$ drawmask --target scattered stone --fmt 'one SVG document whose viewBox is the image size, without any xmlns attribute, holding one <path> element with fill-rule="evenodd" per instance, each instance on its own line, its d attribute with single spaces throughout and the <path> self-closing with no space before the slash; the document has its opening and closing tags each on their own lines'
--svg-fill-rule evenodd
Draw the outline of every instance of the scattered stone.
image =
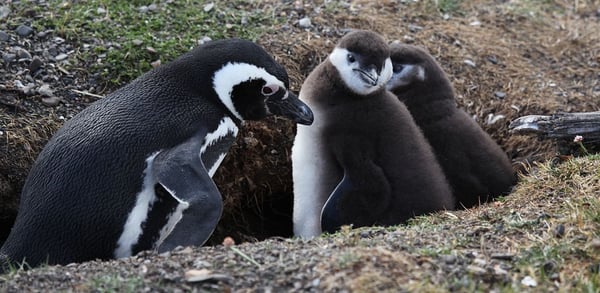
<svg viewBox="0 0 600 293">
<path fill-rule="evenodd" d="M 99 14 L 104 14 L 106 13 L 106 9 L 105 9 L 102 7 L 98 7 L 96 11 L 98 15 Z"/>
<path fill-rule="evenodd" d="M 452 255 L 441 255 L 441 259 L 447 264 L 453 264 L 457 262 L 457 260 L 456 256 Z"/>
<path fill-rule="evenodd" d="M 153 3 L 149 5 L 148 8 L 149 11 L 154 11 L 158 8 L 156 4 Z"/>
<path fill-rule="evenodd" d="M 143 5 L 143 6 L 138 7 L 138 12 L 143 13 L 147 13 L 149 11 L 148 6 Z"/>
<path fill-rule="evenodd" d="M 298 25 L 302 28 L 310 28 L 312 26 L 311 19 L 307 17 L 304 17 L 298 21 Z"/>
<path fill-rule="evenodd" d="M 11 12 L 11 10 L 9 6 L 0 6 L 0 20 L 5 19 Z"/>
<path fill-rule="evenodd" d="M 536 287 L 537 285 L 537 281 L 533 278 L 529 276 L 525 276 L 521 281 L 521 284 L 525 286 L 532 287 Z"/>
<path fill-rule="evenodd" d="M 68 58 L 68 55 L 63 53 L 61 53 L 59 54 L 54 57 L 56 61 L 62 61 Z"/>
<path fill-rule="evenodd" d="M 204 44 L 210 41 L 212 41 L 211 37 L 205 36 L 203 37 L 197 41 L 197 44 L 200 45 Z"/>
<path fill-rule="evenodd" d="M 51 89 L 49 84 L 44 84 L 37 89 L 38 93 L 43 96 L 50 97 L 54 96 L 53 90 Z"/>
<path fill-rule="evenodd" d="M 61 100 L 61 99 L 55 96 L 51 96 L 53 97 L 43 97 L 42 99 L 42 103 L 47 106 L 55 106 L 59 104 Z"/>
<path fill-rule="evenodd" d="M 16 60 L 17 56 L 16 54 L 8 53 L 4 53 L 2 56 L 3 59 L 5 64 L 8 64 Z"/>
<path fill-rule="evenodd" d="M 487 60 L 493 64 L 498 64 L 498 61 L 496 56 L 489 56 L 488 55 Z"/>
<path fill-rule="evenodd" d="M 26 25 L 19 25 L 15 30 L 15 31 L 19 36 L 24 37 L 29 36 L 32 32 L 33 34 L 33 28 L 30 27 Z"/>
<path fill-rule="evenodd" d="M 481 24 L 481 22 L 477 20 L 473 21 L 468 24 L 471 26 L 480 26 Z"/>
<path fill-rule="evenodd" d="M 409 24 L 408 27 L 409 31 L 414 32 L 412 33 L 417 32 L 423 30 L 423 27 L 415 24 Z"/>
<path fill-rule="evenodd" d="M 496 98 L 503 99 L 506 97 L 506 93 L 505 93 L 501 91 L 498 91 L 494 93 L 494 95 Z"/>
<path fill-rule="evenodd" d="M 5 42 L 9 40 L 10 38 L 10 36 L 4 31 L 0 30 L 0 42 Z"/>
<path fill-rule="evenodd" d="M 490 256 L 490 258 L 495 259 L 501 260 L 505 260 L 509 261 L 513 259 L 514 257 L 515 256 L 511 254 L 493 253 Z"/>
<path fill-rule="evenodd" d="M 228 282 L 232 280 L 231 276 L 224 274 L 213 274 L 210 270 L 206 269 L 202 269 L 198 270 L 193 269 L 185 272 L 184 277 L 185 281 L 189 282 L 193 282 L 216 281 L 221 281 Z"/>
<path fill-rule="evenodd" d="M 43 66 L 43 62 L 39 57 L 35 56 L 29 65 L 29 70 L 30 74 L 32 74 L 34 73 Z"/>
<path fill-rule="evenodd" d="M 594 238 L 594 240 L 593 238 L 589 244 L 590 248 L 591 248 L 597 251 L 600 250 L 600 238 Z"/>
<path fill-rule="evenodd" d="M 558 238 L 562 238 L 564 236 L 565 232 L 565 228 L 563 224 L 559 224 L 555 227 L 554 232 L 554 236 Z"/>
<path fill-rule="evenodd" d="M 226 237 L 225 237 L 222 244 L 225 246 L 231 246 L 235 245 L 235 242 L 233 238 L 228 236 Z"/>
<path fill-rule="evenodd" d="M 494 274 L 497 275 L 508 275 L 508 271 L 504 270 L 504 269 L 497 265 L 495 266 L 494 267 Z"/>
<path fill-rule="evenodd" d="M 466 267 L 466 271 L 474 275 L 484 275 L 487 271 L 483 268 L 473 265 L 469 265 Z"/>
<path fill-rule="evenodd" d="M 505 116 L 501 114 L 497 115 L 494 115 L 493 113 L 489 113 L 486 120 L 487 125 L 492 125 L 505 118 Z"/>
<path fill-rule="evenodd" d="M 143 41 L 138 39 L 134 39 L 133 41 L 132 39 L 132 44 L 136 46 L 139 46 L 143 44 Z"/>
<path fill-rule="evenodd" d="M 26 59 L 28 60 L 32 58 L 32 56 L 27 50 L 20 48 L 17 52 L 17 56 L 20 60 L 22 59 Z"/>
<path fill-rule="evenodd" d="M 465 59 L 464 62 L 467 65 L 471 67 L 475 68 L 476 66 L 475 62 L 469 59 Z"/>
<path fill-rule="evenodd" d="M 203 7 L 203 11 L 205 12 L 208 12 L 212 10 L 214 8 L 215 4 L 212 2 L 207 4 Z"/>
<path fill-rule="evenodd" d="M 153 62 L 151 62 L 151 66 L 154 68 L 156 68 L 160 66 L 161 64 L 161 60 L 159 59 Z"/>
<path fill-rule="evenodd" d="M 54 37 L 54 43 L 58 45 L 63 44 L 65 41 L 66 40 L 60 37 L 56 37 L 55 39 Z"/>
</svg>

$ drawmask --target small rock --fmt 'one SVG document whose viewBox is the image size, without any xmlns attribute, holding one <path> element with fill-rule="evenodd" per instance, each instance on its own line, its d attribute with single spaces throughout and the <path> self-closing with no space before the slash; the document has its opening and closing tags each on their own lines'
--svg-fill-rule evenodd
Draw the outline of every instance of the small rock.
<svg viewBox="0 0 600 293">
<path fill-rule="evenodd" d="M 43 96 L 50 97 L 54 96 L 53 90 L 51 89 L 49 84 L 44 84 L 38 88 L 37 92 Z"/>
<path fill-rule="evenodd" d="M 58 45 L 63 44 L 65 41 L 66 40 L 60 37 L 56 37 L 55 39 L 54 37 L 54 43 Z"/>
<path fill-rule="evenodd" d="M 532 287 L 536 287 L 537 285 L 537 281 L 533 278 L 529 276 L 525 276 L 521 281 L 521 284 L 525 286 Z"/>
<path fill-rule="evenodd" d="M 198 45 L 201 45 L 206 43 L 212 40 L 210 37 L 206 36 L 203 37 L 199 40 L 197 41 Z"/>
<path fill-rule="evenodd" d="M 466 268 L 467 272 L 471 273 L 475 275 L 484 275 L 486 272 L 487 271 L 483 268 L 476 266 L 472 265 L 468 265 Z"/>
<path fill-rule="evenodd" d="M 207 4 L 203 7 L 203 11 L 205 12 L 208 12 L 212 10 L 214 8 L 215 4 L 212 2 Z"/>
<path fill-rule="evenodd" d="M 57 61 L 61 61 L 67 59 L 68 57 L 68 55 L 63 53 L 58 54 L 56 57 L 55 55 L 55 60 Z"/>
<path fill-rule="evenodd" d="M 448 264 L 452 264 L 456 263 L 457 260 L 456 256 L 452 255 L 442 255 L 441 257 L 444 262 L 444 263 Z"/>
<path fill-rule="evenodd" d="M 5 42 L 9 40 L 10 38 L 10 36 L 5 32 L 1 30 L 0 31 L 0 42 Z"/>
<path fill-rule="evenodd" d="M 25 37 L 33 33 L 33 28 L 30 27 L 26 25 L 19 25 L 15 30 L 15 31 L 19 36 L 24 37 Z"/>
<path fill-rule="evenodd" d="M 147 52 L 154 54 L 156 54 L 158 51 L 154 48 L 150 46 L 147 46 L 146 49 Z"/>
<path fill-rule="evenodd" d="M 39 57 L 35 56 L 29 65 L 29 70 L 30 74 L 32 74 L 42 67 L 43 63 L 43 62 Z"/>
<path fill-rule="evenodd" d="M 185 281 L 189 282 L 193 282 L 214 281 L 229 281 L 232 279 L 229 275 L 223 274 L 214 274 L 209 270 L 205 269 L 195 270 L 197 269 L 193 269 L 185 272 L 184 277 Z"/>
<path fill-rule="evenodd" d="M 225 237 L 222 244 L 225 246 L 231 246 L 235 245 L 235 243 L 234 239 L 228 236 L 226 237 Z"/>
<path fill-rule="evenodd" d="M 138 39 L 134 39 L 133 41 L 132 39 L 132 44 L 136 46 L 139 46 L 143 44 L 143 41 Z"/>
<path fill-rule="evenodd" d="M 423 27 L 415 24 L 409 24 L 408 27 L 409 31 L 413 32 L 417 32 L 423 30 Z"/>
<path fill-rule="evenodd" d="M 494 93 L 494 96 L 500 99 L 504 99 L 506 97 L 506 93 L 505 93 L 501 91 L 498 91 Z"/>
<path fill-rule="evenodd" d="M 498 64 L 498 60 L 497 60 L 496 56 L 489 56 L 488 55 L 487 60 L 493 64 Z"/>
<path fill-rule="evenodd" d="M 508 271 L 507 271 L 503 269 L 499 266 L 494 266 L 494 274 L 497 275 L 508 275 Z"/>
<path fill-rule="evenodd" d="M 593 238 L 589 244 L 590 248 L 591 248 L 597 251 L 600 250 L 600 238 L 594 238 L 594 240 Z"/>
<path fill-rule="evenodd" d="M 96 11 L 98 15 L 99 14 L 104 14 L 106 13 L 106 9 L 105 9 L 102 7 L 98 7 Z"/>
<path fill-rule="evenodd" d="M 493 113 L 489 113 L 487 117 L 486 122 L 487 125 L 492 125 L 505 118 L 505 116 L 501 114 L 497 115 L 494 115 Z"/>
<path fill-rule="evenodd" d="M 490 256 L 490 258 L 494 259 L 503 260 L 509 260 L 509 261 L 513 259 L 514 257 L 515 256 L 511 254 L 493 253 Z"/>
<path fill-rule="evenodd" d="M 42 103 L 47 106 L 55 106 L 59 104 L 61 100 L 61 99 L 55 96 L 51 96 L 53 97 L 46 97 L 42 98 Z"/>
<path fill-rule="evenodd" d="M 148 6 L 143 5 L 143 6 L 138 7 L 138 12 L 143 13 L 147 13 L 149 11 Z"/>
<path fill-rule="evenodd" d="M 472 22 L 468 24 L 471 26 L 480 26 L 481 24 L 481 22 L 477 20 L 474 20 L 476 21 L 472 21 Z"/>
<path fill-rule="evenodd" d="M 16 54 L 8 53 L 6 53 L 2 55 L 2 57 L 4 61 L 4 63 L 8 64 L 16 60 L 17 57 Z"/>
<path fill-rule="evenodd" d="M 158 60 L 151 62 L 151 66 L 154 68 L 156 68 L 160 66 L 161 65 L 161 61 L 159 58 Z"/>
<path fill-rule="evenodd" d="M 565 232 L 565 228 L 563 224 L 559 224 L 555 227 L 554 232 L 554 236 L 558 238 L 562 238 L 564 236 Z"/>
<path fill-rule="evenodd" d="M 298 21 L 298 25 L 302 28 L 310 28 L 312 26 L 311 19 L 307 17 L 304 17 Z"/>
<path fill-rule="evenodd" d="M 150 11 L 154 11 L 158 8 L 156 4 L 152 3 L 154 4 L 150 4 L 148 7 L 149 12 Z"/>
<path fill-rule="evenodd" d="M 11 12 L 11 10 L 9 6 L 0 6 L 0 20 L 5 19 Z"/>
<path fill-rule="evenodd" d="M 469 59 L 465 59 L 464 62 L 467 65 L 475 68 L 476 66 L 475 62 L 473 62 L 473 61 Z"/>
<path fill-rule="evenodd" d="M 20 59 L 31 59 L 32 57 L 30 53 L 26 50 L 21 48 L 17 52 L 17 57 Z"/>
</svg>

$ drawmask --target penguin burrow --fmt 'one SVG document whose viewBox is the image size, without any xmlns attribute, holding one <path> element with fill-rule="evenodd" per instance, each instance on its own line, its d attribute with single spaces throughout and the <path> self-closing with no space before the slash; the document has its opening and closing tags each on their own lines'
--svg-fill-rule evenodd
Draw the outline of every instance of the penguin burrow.
<svg viewBox="0 0 600 293">
<path fill-rule="evenodd" d="M 427 51 L 416 46 L 395 42 L 390 45 L 393 74 L 387 86 L 407 107 L 416 122 L 421 129 L 432 148 L 451 186 L 459 208 L 473 206 L 510 192 L 517 179 L 515 172 L 506 154 L 494 140 L 463 110 L 457 107 L 453 88 L 443 69 Z"/>
<path fill-rule="evenodd" d="M 389 225 L 401 223 L 414 216 L 455 207 L 449 186 L 431 149 L 406 108 L 396 97 L 384 88 L 392 75 L 392 64 L 388 45 L 381 36 L 373 32 L 360 30 L 349 33 L 340 40 L 327 59 L 315 68 L 309 75 L 302 86 L 299 97 L 314 111 L 315 123 L 309 127 L 299 125 L 292 149 L 293 186 L 294 192 L 293 222 L 295 235 L 307 238 L 316 236 L 323 231 L 331 232 L 343 225 L 351 224 L 356 227 L 370 225 Z"/>
<path fill-rule="evenodd" d="M 6 263 L 18 264 L 24 261 L 31 267 L 41 264 L 65 264 L 90 260 L 126 257 L 143 250 L 155 249 L 161 252 L 170 250 L 177 246 L 202 245 L 211 234 L 222 214 L 222 197 L 211 178 L 226 154 L 244 120 L 258 120 L 270 115 L 282 115 L 302 124 L 312 124 L 312 111 L 290 91 L 287 73 L 263 48 L 247 40 L 231 39 L 207 42 L 173 61 L 146 73 L 130 83 L 92 104 L 64 124 L 42 150 L 32 168 L 23 188 L 19 210 L 15 224 L 0 252 Z"/>
</svg>

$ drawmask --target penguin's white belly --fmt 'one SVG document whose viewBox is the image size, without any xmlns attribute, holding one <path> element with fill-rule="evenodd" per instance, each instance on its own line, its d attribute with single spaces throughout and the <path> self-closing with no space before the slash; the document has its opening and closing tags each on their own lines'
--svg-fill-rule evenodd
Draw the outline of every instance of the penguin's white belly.
<svg viewBox="0 0 600 293">
<path fill-rule="evenodd" d="M 316 125 L 308 126 L 298 125 L 297 132 L 292 149 L 292 168 L 294 197 L 293 218 L 294 235 L 306 238 L 310 238 L 321 234 L 321 224 L 320 222 L 321 210 L 331 192 L 338 182 L 336 166 L 327 151 L 327 147 L 322 140 L 322 135 L 319 130 L 317 113 L 313 107 Z"/>
</svg>

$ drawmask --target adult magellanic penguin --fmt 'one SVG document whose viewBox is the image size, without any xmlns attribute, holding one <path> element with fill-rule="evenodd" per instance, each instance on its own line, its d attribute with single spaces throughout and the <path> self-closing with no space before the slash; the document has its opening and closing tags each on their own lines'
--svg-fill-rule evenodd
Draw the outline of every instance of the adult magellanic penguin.
<svg viewBox="0 0 600 293">
<path fill-rule="evenodd" d="M 287 71 L 259 46 L 247 40 L 230 39 L 210 42 L 196 48 L 168 64 L 160 66 L 89 106 L 64 124 L 45 146 L 34 164 L 24 186 L 16 222 L 0 252 L 11 263 L 25 262 L 32 267 L 42 263 L 57 264 L 124 257 L 149 249 L 167 251 L 177 246 L 202 245 L 211 234 L 220 217 L 222 209 L 221 196 L 211 177 L 225 156 L 244 120 L 258 120 L 272 114 L 285 116 L 303 124 L 311 124 L 313 119 L 311 110 L 288 90 Z"/>
<path fill-rule="evenodd" d="M 392 73 L 388 46 L 381 36 L 373 32 L 360 30 L 349 33 L 341 39 L 327 59 L 315 68 L 306 79 L 300 91 L 300 98 L 310 106 L 315 116 L 315 123 L 309 127 L 299 125 L 292 150 L 294 202 L 293 212 L 294 234 L 306 238 L 318 235 L 323 231 L 334 232 L 340 225 L 351 224 L 355 226 L 399 224 L 416 215 L 453 208 L 454 204 L 449 187 L 431 150 L 404 105 L 384 88 Z"/>
<path fill-rule="evenodd" d="M 453 190 L 458 207 L 471 207 L 492 198 L 509 193 L 516 181 L 516 175 L 506 154 L 490 136 L 463 110 L 457 107 L 452 85 L 442 69 L 432 56 L 423 49 L 416 46 L 396 42 L 390 45 L 394 72 L 387 87 L 404 102 L 433 149 Z"/>
</svg>

